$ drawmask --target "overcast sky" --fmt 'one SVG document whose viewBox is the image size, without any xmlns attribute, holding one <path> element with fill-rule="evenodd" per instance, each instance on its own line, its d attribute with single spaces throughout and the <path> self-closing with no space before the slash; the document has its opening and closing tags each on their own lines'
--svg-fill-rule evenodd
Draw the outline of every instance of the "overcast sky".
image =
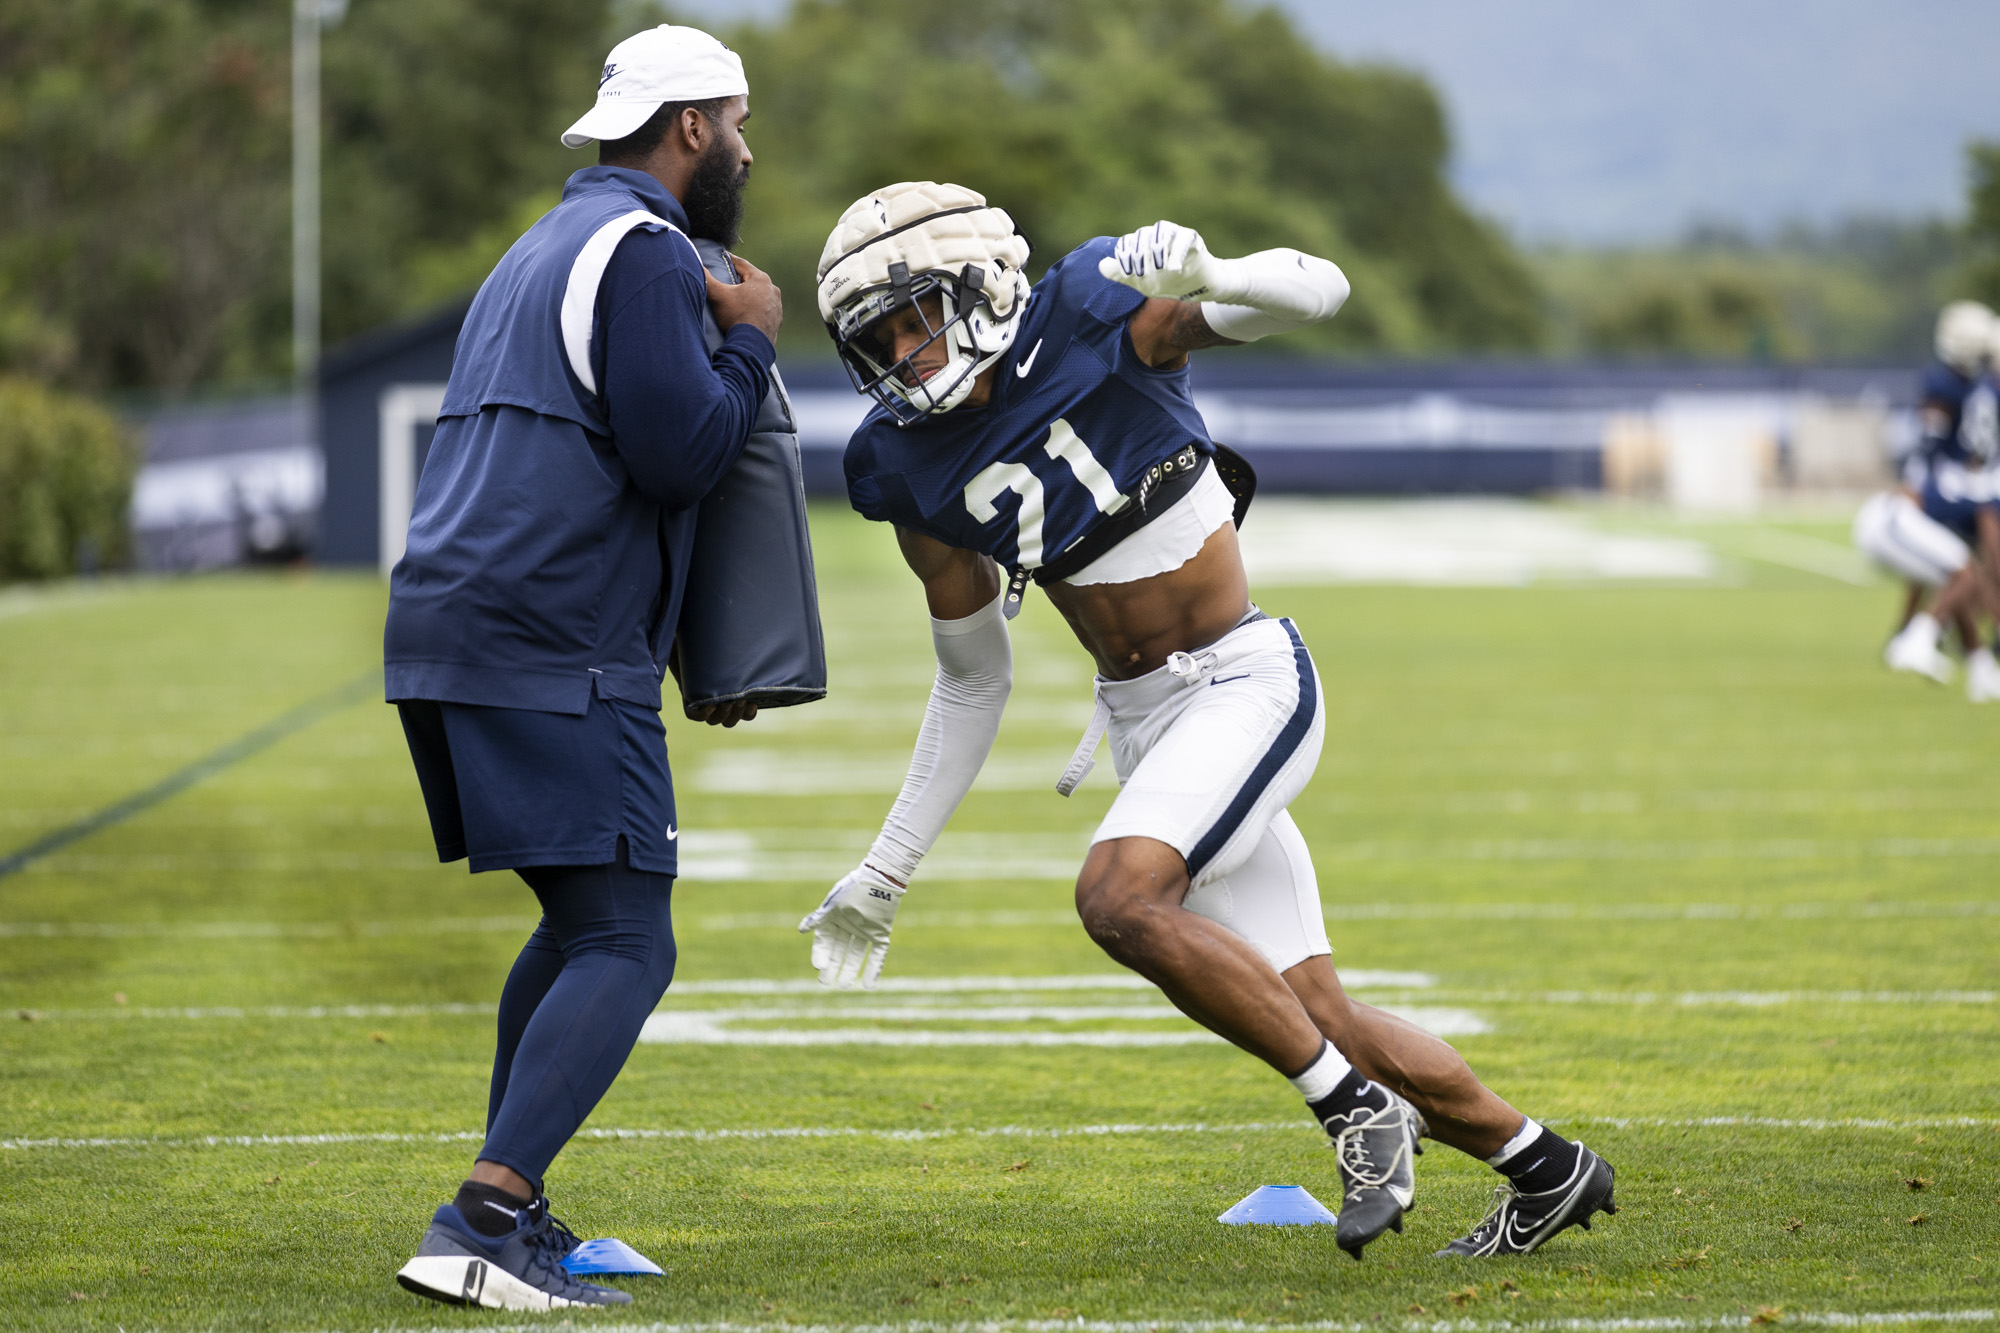
<svg viewBox="0 0 2000 1333">
<path fill-rule="evenodd" d="M 1378 0 L 1278 0 L 1321 47 L 1345 59 L 1383 59 L 1425 71 L 1445 98 L 1455 129 L 1454 179 L 1467 197 L 1523 240 L 1644 241 L 1673 237 L 1695 221 L 1720 221 L 1764 231 L 1791 219 L 1824 223 L 1851 214 L 1958 214 L 1964 195 L 1963 146 L 1968 137 L 2000 138 L 2000 4 L 1992 0 Z M 782 13 L 786 0 L 678 0 L 679 11 L 716 17 Z"/>
</svg>

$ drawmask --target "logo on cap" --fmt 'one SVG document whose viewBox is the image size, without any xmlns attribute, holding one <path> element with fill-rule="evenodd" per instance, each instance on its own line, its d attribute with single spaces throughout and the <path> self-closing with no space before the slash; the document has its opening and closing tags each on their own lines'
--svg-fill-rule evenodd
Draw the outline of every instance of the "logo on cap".
<svg viewBox="0 0 2000 1333">
<path fill-rule="evenodd" d="M 619 70 L 620 66 L 614 62 L 605 65 L 598 85 L 600 89 Z"/>
</svg>

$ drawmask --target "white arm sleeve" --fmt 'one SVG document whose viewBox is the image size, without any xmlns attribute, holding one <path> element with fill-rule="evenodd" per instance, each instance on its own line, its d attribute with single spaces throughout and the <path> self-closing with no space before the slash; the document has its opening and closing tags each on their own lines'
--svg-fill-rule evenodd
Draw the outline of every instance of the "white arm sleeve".
<svg viewBox="0 0 2000 1333">
<path fill-rule="evenodd" d="M 972 616 L 957 620 L 931 622 L 938 669 L 905 783 L 865 861 L 899 882 L 906 885 L 974 781 L 992 747 L 1011 686 L 1011 646 L 1002 609 L 1004 592 Z"/>
<path fill-rule="evenodd" d="M 1351 293 L 1348 281 L 1337 264 L 1287 248 L 1265 250 L 1239 259 L 1207 259 L 1205 272 L 1210 276 L 1210 294 L 1217 299 L 1202 301 L 1203 316 L 1215 334 L 1240 342 L 1255 341 L 1269 335 L 1297 330 L 1333 317 Z"/>
</svg>

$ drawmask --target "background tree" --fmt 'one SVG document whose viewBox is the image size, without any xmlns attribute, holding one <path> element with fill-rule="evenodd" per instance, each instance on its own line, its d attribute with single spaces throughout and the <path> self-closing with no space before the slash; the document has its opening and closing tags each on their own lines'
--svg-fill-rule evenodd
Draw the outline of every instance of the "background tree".
<svg viewBox="0 0 2000 1333">
<path fill-rule="evenodd" d="M 752 75 L 757 160 L 745 252 L 770 266 L 794 299 L 787 354 L 826 353 L 811 310 L 812 267 L 831 221 L 853 197 L 894 179 L 953 178 L 982 189 L 1021 219 L 1044 266 L 1083 239 L 1165 216 L 1202 228 L 1225 251 L 1288 243 L 1338 258 L 1356 281 L 1351 310 L 1304 345 L 1401 353 L 1531 346 L 1539 336 L 1539 303 L 1527 270 L 1502 237 L 1458 202 L 1443 176 L 1449 137 L 1436 95 L 1411 73 L 1343 64 L 1315 52 L 1279 13 L 1211 0 L 803 0 L 781 21 L 730 32 Z M 0 4 L 0 366 L 90 389 L 181 391 L 206 383 L 280 379 L 289 372 L 289 15 L 274 0 L 76 0 L 60 5 Z M 556 136 L 589 102 L 603 53 L 614 40 L 671 15 L 648 0 L 358 0 L 324 40 L 326 337 L 332 342 L 469 291 L 593 153 L 562 150 Z"/>
<path fill-rule="evenodd" d="M 257 364 L 256 342 L 284 278 L 287 68 L 270 57 L 287 32 L 283 6 L 186 0 L 70 0 L 62 4 L 0 4 L 0 275 L 0 350 L 16 365 L 94 388 L 147 385 L 172 391 Z"/>
<path fill-rule="evenodd" d="M 2000 309 L 2000 141 L 1981 141 L 1968 146 L 1969 188 L 1967 235 L 1969 258 L 1967 280 L 1970 294 Z"/>
<path fill-rule="evenodd" d="M 897 179 L 948 179 L 977 188 L 1016 216 L 1044 267 L 1083 240 L 1167 217 L 1198 228 L 1225 254 L 1285 243 L 1336 258 L 1354 279 L 1355 297 L 1341 319 L 1292 344 L 1399 352 L 1530 347 L 1539 336 L 1540 310 L 1532 278 L 1504 240 L 1455 199 L 1443 175 L 1449 140 L 1438 99 L 1417 75 L 1344 64 L 1317 53 L 1276 9 L 1249 10 L 1217 0 L 1021 0 L 972 6 L 952 0 L 801 0 L 784 23 L 730 33 L 751 74 L 755 168 L 744 245 L 796 300 L 811 289 L 814 264 L 833 216 L 860 194 Z M 817 321 L 794 308 L 787 339 Z"/>
</svg>

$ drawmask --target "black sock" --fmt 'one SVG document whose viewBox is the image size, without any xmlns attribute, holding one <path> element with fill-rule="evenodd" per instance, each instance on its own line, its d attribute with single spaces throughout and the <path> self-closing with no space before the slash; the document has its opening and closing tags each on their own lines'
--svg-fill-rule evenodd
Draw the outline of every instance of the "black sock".
<svg viewBox="0 0 2000 1333">
<path fill-rule="evenodd" d="M 1328 1095 L 1317 1102 L 1309 1103 L 1309 1107 L 1316 1119 L 1323 1124 L 1331 1117 L 1349 1112 L 1358 1104 L 1378 1109 L 1388 1104 L 1388 1097 L 1385 1091 L 1355 1070 L 1351 1070 Z"/>
<path fill-rule="evenodd" d="M 1575 1170 L 1579 1157 L 1579 1146 L 1543 1127 L 1539 1135 L 1504 1164 L 1496 1168 L 1524 1193 L 1540 1193 L 1555 1189 L 1568 1182 Z"/>
<path fill-rule="evenodd" d="M 517 1211 L 528 1207 L 533 1200 L 518 1196 L 494 1186 L 468 1180 L 460 1188 L 454 1200 L 455 1205 L 475 1232 L 488 1237 L 498 1237 L 513 1231 L 518 1224 Z"/>
</svg>

